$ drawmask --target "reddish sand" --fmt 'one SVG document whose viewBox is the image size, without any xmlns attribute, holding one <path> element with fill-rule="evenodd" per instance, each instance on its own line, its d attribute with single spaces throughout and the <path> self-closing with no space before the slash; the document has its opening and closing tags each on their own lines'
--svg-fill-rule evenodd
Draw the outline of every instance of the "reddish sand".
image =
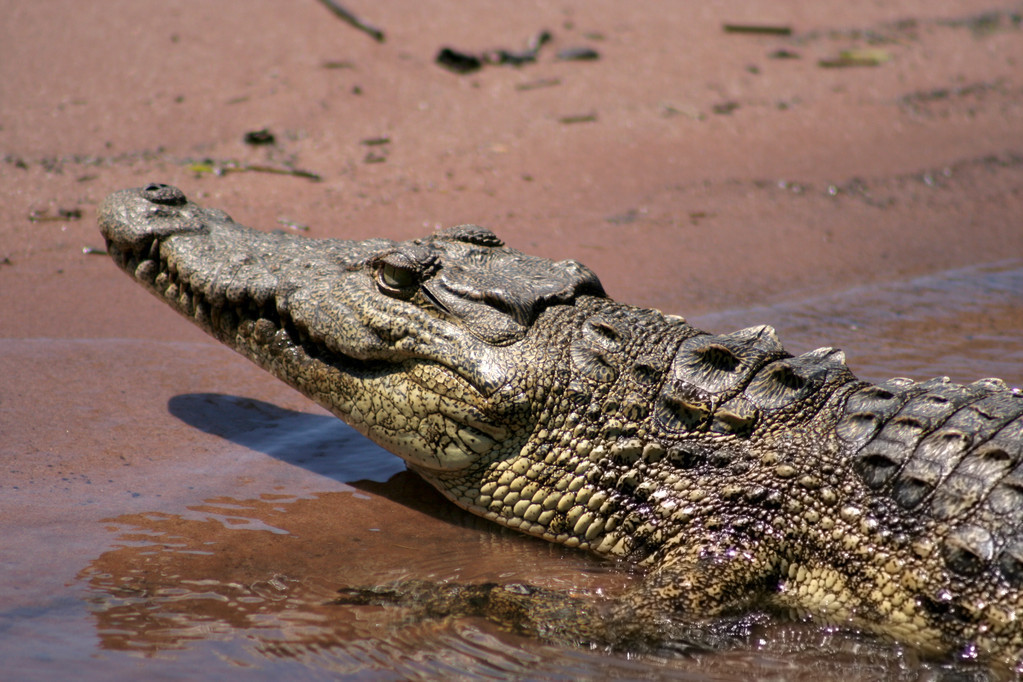
<svg viewBox="0 0 1023 682">
<path fill-rule="evenodd" d="M 225 209 L 239 222 L 270 231 L 292 220 L 315 237 L 414 237 L 440 226 L 471 222 L 491 227 L 511 245 L 542 256 L 580 259 L 597 272 L 614 298 L 688 315 L 783 301 L 971 265 L 1023 258 L 1023 39 L 1016 11 L 981 14 L 972 0 L 835 3 L 774 2 L 633 4 L 603 0 L 517 3 L 510 13 L 485 2 L 349 2 L 349 6 L 387 31 L 383 45 L 338 20 L 315 1 L 225 3 L 51 0 L 44 2 L 0 2 L 0 455 L 0 546 L 6 566 L 25 578 L 0 586 L 0 601 L 29 609 L 73 579 L 110 541 L 99 519 L 180 506 L 221 494 L 214 481 L 193 478 L 191 463 L 222 451 L 219 439 L 166 414 L 172 397 L 204 390 L 255 396 L 285 408 L 310 411 L 309 404 L 222 351 L 128 280 L 105 257 L 82 252 L 104 247 L 94 221 L 97 203 L 111 191 L 156 180 L 177 185 L 198 202 Z M 495 48 L 520 49 L 542 28 L 554 36 L 534 64 L 456 75 L 433 63 L 442 45 L 479 53 Z M 724 23 L 791 26 L 792 36 L 725 33 Z M 877 65 L 821 66 L 849 49 L 866 49 Z M 266 172 L 206 172 L 243 165 L 314 172 L 321 180 Z M 557 51 L 582 45 L 600 51 L 597 61 L 558 61 Z M 276 137 L 274 146 L 248 146 L 244 133 L 265 128 Z M 172 341 L 188 356 L 208 347 L 212 360 L 179 365 Z M 245 481 L 267 476 L 285 475 L 255 459 Z M 400 518 L 408 508 L 381 503 L 375 512 Z"/>
</svg>

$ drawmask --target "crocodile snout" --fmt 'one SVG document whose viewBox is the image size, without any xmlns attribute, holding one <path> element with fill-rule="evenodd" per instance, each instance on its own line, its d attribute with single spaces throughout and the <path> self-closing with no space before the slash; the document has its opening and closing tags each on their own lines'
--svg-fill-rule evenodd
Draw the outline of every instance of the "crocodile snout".
<svg viewBox="0 0 1023 682">
<path fill-rule="evenodd" d="M 136 258 L 145 258 L 153 246 L 163 239 L 179 234 L 201 232 L 205 230 L 204 222 L 199 218 L 199 208 L 189 202 L 181 190 L 167 184 L 151 183 L 144 187 L 119 191 L 109 196 L 101 203 L 98 213 L 99 226 L 111 252 L 121 252 L 132 255 Z"/>
</svg>

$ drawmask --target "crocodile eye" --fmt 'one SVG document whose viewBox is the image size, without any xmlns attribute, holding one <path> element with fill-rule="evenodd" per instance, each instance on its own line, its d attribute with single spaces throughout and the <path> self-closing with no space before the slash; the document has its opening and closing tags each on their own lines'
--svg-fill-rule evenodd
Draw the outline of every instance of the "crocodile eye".
<svg viewBox="0 0 1023 682">
<path fill-rule="evenodd" d="M 369 264 L 378 287 L 384 294 L 403 299 L 410 299 L 419 289 L 420 285 L 437 270 L 436 254 L 416 243 L 402 243 L 399 249 L 373 257 Z"/>
<path fill-rule="evenodd" d="M 381 291 L 389 295 L 401 298 L 408 298 L 412 296 L 420 283 L 421 271 L 415 264 L 397 254 L 390 254 L 374 262 L 374 272 L 377 285 Z"/>
<path fill-rule="evenodd" d="M 415 286 L 417 283 L 416 273 L 411 270 L 403 268 L 387 263 L 383 263 L 378 272 L 378 278 L 381 284 L 385 287 L 398 290 L 405 289 Z"/>
</svg>

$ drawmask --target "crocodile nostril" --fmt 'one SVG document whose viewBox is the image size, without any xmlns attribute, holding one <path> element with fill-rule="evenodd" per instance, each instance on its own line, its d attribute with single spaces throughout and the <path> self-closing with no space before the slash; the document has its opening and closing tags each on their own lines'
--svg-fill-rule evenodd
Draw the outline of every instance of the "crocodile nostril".
<svg viewBox="0 0 1023 682">
<path fill-rule="evenodd" d="M 162 205 L 173 206 L 178 206 L 186 204 L 187 200 L 183 192 L 176 187 L 160 183 L 149 183 L 142 191 L 144 198 L 153 203 Z"/>
</svg>

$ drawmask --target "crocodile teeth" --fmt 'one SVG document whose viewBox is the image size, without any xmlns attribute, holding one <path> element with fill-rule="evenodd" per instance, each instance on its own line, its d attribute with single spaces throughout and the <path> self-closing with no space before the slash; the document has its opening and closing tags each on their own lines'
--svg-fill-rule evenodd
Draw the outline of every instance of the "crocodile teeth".
<svg viewBox="0 0 1023 682">
<path fill-rule="evenodd" d="M 141 282 L 153 284 L 159 271 L 159 265 L 155 260 L 148 259 L 140 262 L 136 267 L 134 271 L 135 278 Z"/>
</svg>

